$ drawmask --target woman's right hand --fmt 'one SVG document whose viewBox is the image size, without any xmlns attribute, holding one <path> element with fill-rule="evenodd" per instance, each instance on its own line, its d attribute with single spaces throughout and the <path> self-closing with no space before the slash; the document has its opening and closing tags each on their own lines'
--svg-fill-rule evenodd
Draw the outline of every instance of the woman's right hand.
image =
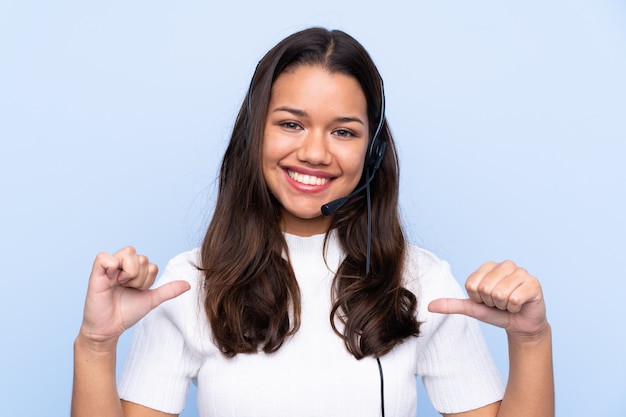
<svg viewBox="0 0 626 417">
<path fill-rule="evenodd" d="M 146 256 L 137 254 L 135 249 L 129 246 L 118 251 L 112 255 L 105 253 L 98 254 L 95 260 L 89 281 L 82 323 L 79 336 L 84 341 L 95 347 L 115 346 L 120 335 L 161 303 L 178 296 L 188 290 L 191 286 L 185 281 L 173 281 L 155 289 L 150 289 L 158 273 L 158 267 L 150 262 Z"/>
</svg>

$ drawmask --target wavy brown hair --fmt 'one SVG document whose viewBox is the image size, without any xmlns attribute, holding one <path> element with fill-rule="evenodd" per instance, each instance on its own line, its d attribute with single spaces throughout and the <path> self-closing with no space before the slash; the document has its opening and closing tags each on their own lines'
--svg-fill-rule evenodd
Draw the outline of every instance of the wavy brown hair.
<svg viewBox="0 0 626 417">
<path fill-rule="evenodd" d="M 266 187 L 261 168 L 261 150 L 264 127 L 273 83 L 283 71 L 303 65 L 318 65 L 329 71 L 353 76 L 359 83 L 366 97 L 370 133 L 374 132 L 381 117 L 383 93 L 379 73 L 366 50 L 354 38 L 341 31 L 312 28 L 290 35 L 269 51 L 258 64 L 247 96 L 239 112 L 220 170 L 218 196 L 215 211 L 201 247 L 201 269 L 205 276 L 205 308 L 216 344 L 226 356 L 263 351 L 267 353 L 276 351 L 300 327 L 300 295 L 298 283 L 289 262 L 289 252 L 280 225 L 281 206 Z M 372 220 L 370 271 L 366 274 L 366 250 L 368 242 L 366 199 L 362 193 L 352 198 L 332 216 L 330 230 L 335 230 L 346 255 L 334 279 L 333 288 L 333 307 L 330 313 L 330 324 L 356 358 L 383 355 L 405 338 L 419 333 L 419 325 L 415 316 L 417 297 L 401 285 L 406 245 L 398 213 L 399 172 L 397 154 L 386 120 L 379 138 L 387 142 L 387 149 L 380 167 L 370 185 L 372 200 Z M 365 173 L 359 184 L 365 182 Z"/>
</svg>

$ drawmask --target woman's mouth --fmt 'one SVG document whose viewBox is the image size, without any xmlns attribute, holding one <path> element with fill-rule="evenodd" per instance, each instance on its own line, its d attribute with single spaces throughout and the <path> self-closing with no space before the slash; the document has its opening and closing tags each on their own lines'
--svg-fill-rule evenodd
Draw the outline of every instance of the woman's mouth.
<svg viewBox="0 0 626 417">
<path fill-rule="evenodd" d="M 328 183 L 330 179 L 328 178 L 323 178 L 317 177 L 312 175 L 302 174 L 289 170 L 287 170 L 288 176 L 293 180 L 299 183 L 307 185 L 315 185 L 319 186 L 324 185 Z"/>
</svg>

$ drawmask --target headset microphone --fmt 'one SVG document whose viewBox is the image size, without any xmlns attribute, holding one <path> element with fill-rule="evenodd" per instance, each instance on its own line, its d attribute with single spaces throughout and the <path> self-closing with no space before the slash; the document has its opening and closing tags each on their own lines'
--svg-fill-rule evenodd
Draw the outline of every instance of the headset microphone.
<svg viewBox="0 0 626 417">
<path fill-rule="evenodd" d="M 331 215 L 337 210 L 344 205 L 347 200 L 356 193 L 351 193 L 350 195 L 339 199 L 334 200 L 331 202 L 325 204 L 321 207 L 321 211 L 324 216 L 329 216 Z M 361 192 L 361 189 L 357 190 Z"/>
<path fill-rule="evenodd" d="M 324 216 L 330 216 L 340 208 L 351 198 L 355 196 L 367 188 L 373 179 L 374 177 L 373 173 L 375 173 L 380 163 L 378 163 L 373 169 L 372 175 L 369 175 L 366 182 L 347 196 L 334 200 L 321 206 L 321 211 Z M 386 145 L 385 142 L 381 142 L 383 146 Z"/>
</svg>

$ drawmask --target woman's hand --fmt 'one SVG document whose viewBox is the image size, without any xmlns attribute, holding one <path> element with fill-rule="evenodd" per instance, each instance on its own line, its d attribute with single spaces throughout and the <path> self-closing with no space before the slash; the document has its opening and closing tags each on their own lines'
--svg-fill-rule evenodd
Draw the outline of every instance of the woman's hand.
<svg viewBox="0 0 626 417">
<path fill-rule="evenodd" d="M 465 286 L 470 299 L 454 299 L 448 298 L 433 300 L 429 305 L 429 311 L 446 314 L 463 314 L 505 329 L 510 337 L 517 338 L 521 341 L 528 338 L 533 339 L 543 333 L 548 327 L 545 304 L 540 283 L 537 279 L 511 261 L 505 261 L 501 263 L 489 262 L 484 264 L 468 278 Z"/>
<path fill-rule="evenodd" d="M 182 294 L 190 288 L 189 283 L 182 281 L 174 281 L 155 289 L 150 289 L 158 272 L 158 267 L 150 262 L 146 256 L 137 254 L 133 247 L 125 247 L 112 255 L 105 253 L 98 254 L 95 260 L 89 281 L 84 310 L 84 314 L 79 336 L 85 341 L 95 346 L 111 344 L 115 345 L 120 335 L 161 303 Z"/>
</svg>

